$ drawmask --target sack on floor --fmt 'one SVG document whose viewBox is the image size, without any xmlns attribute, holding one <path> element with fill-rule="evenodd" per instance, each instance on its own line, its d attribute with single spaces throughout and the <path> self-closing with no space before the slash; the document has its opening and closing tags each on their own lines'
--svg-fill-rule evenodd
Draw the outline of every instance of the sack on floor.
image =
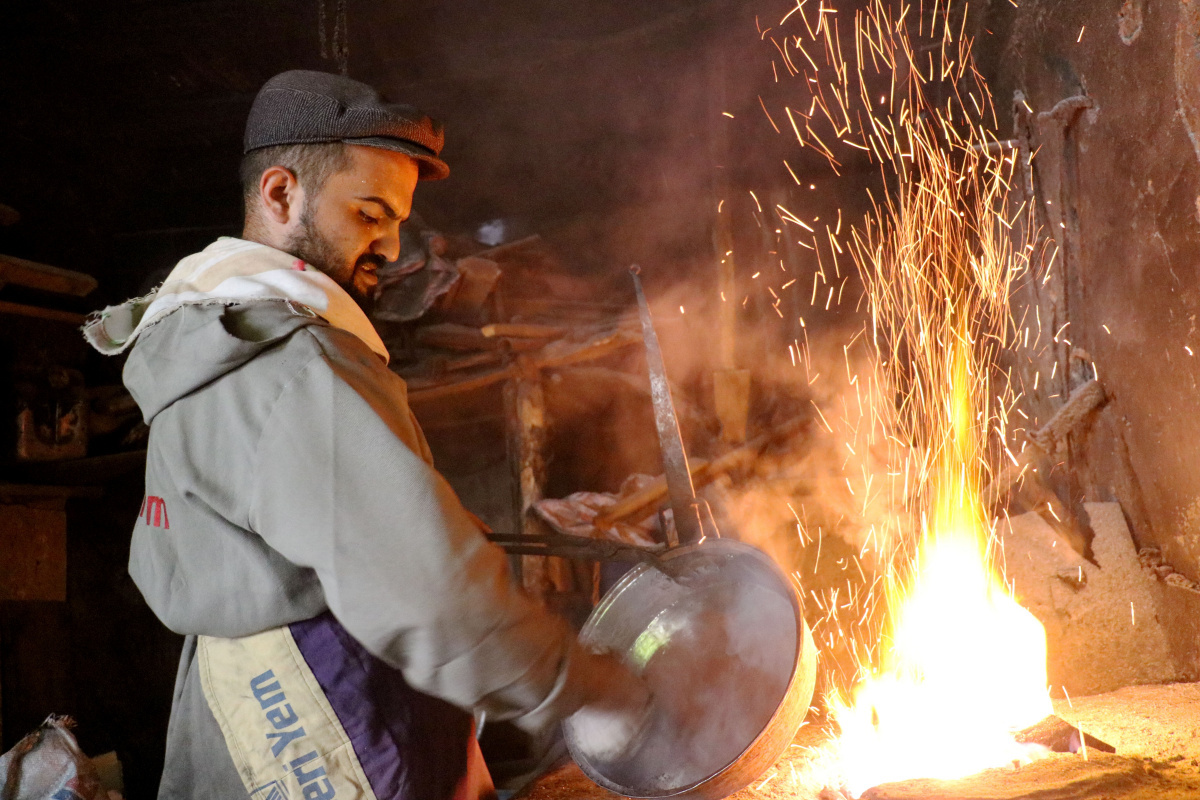
<svg viewBox="0 0 1200 800">
<path fill-rule="evenodd" d="M 81 751 L 69 728 L 73 724 L 69 718 L 51 716 L 37 729 L 23 738 L 9 751 L 0 757 L 0 800 L 108 800 L 92 763 Z"/>
</svg>

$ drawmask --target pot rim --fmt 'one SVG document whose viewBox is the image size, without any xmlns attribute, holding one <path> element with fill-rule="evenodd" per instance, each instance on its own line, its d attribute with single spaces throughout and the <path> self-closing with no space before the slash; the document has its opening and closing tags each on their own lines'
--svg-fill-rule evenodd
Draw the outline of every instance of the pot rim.
<svg viewBox="0 0 1200 800">
<path fill-rule="evenodd" d="M 733 759 L 716 772 L 692 784 L 662 792 L 648 793 L 636 787 L 617 784 L 599 772 L 575 745 L 569 724 L 564 726 L 566 743 L 573 760 L 591 780 L 601 787 L 626 797 L 654 800 L 704 795 L 703 790 L 729 774 L 770 735 L 777 733 L 774 729 L 784 716 L 792 712 L 792 695 L 802 683 L 814 684 L 815 675 L 815 657 L 809 658 L 809 653 L 815 646 L 803 612 L 803 602 L 796 582 L 759 548 L 734 539 L 703 539 L 697 544 L 674 548 L 659 559 L 660 563 L 695 554 L 703 550 L 707 553 L 726 551 L 729 558 L 741 556 L 755 558 L 778 580 L 791 602 L 796 622 L 796 642 L 791 676 L 773 714 L 752 741 Z M 613 586 L 589 616 L 580 633 L 580 641 L 589 645 L 601 620 L 627 587 L 656 565 L 642 563 L 633 568 Z M 785 741 L 790 744 L 807 713 L 812 693 L 804 701 L 804 713 L 797 716 L 794 730 L 788 731 Z M 800 675 L 811 661 L 813 676 Z M 771 759 L 776 760 L 787 744 Z M 741 786 L 719 796 L 724 797 Z"/>
</svg>

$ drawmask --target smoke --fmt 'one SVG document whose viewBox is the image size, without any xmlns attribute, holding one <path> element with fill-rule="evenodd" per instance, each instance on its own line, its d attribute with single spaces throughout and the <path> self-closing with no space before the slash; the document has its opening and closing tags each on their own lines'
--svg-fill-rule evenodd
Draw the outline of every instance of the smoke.
<svg viewBox="0 0 1200 800">
<path fill-rule="evenodd" d="M 698 490 L 713 512 L 720 535 L 751 544 L 768 554 L 796 583 L 822 657 L 820 690 L 849 687 L 859 666 L 872 660 L 861 648 L 876 640 L 881 611 L 876 607 L 876 590 L 885 570 L 914 527 L 904 508 L 914 478 L 904 473 L 905 449 L 889 436 L 881 410 L 893 401 L 882 388 L 875 353 L 864 333 L 865 319 L 853 309 L 858 291 L 848 289 L 844 305 L 828 315 L 808 313 L 805 325 L 775 313 L 769 283 L 747 282 L 735 319 L 736 365 L 750 372 L 747 439 L 758 440 L 788 425 L 809 421 L 795 436 L 773 443 L 743 466 Z M 649 273 L 647 290 L 691 461 L 716 458 L 739 444 L 722 442 L 713 401 L 713 372 L 721 369 L 722 303 L 715 278 L 686 280 L 663 286 Z M 818 266 L 815 259 L 784 264 L 774 290 L 794 276 L 808 287 Z M 639 446 L 657 448 L 652 429 L 644 428 Z M 617 444 L 612 455 L 618 459 L 625 444 Z M 645 374 L 643 363 L 631 366 Z"/>
</svg>

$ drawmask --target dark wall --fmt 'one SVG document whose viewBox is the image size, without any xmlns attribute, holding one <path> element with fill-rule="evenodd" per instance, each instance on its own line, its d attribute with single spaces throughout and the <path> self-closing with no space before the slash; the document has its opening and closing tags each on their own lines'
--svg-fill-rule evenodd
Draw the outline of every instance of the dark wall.
<svg viewBox="0 0 1200 800">
<path fill-rule="evenodd" d="M 67 602 L 0 602 L 0 682 L 2 697 L 3 749 L 11 747 L 51 713 L 69 715 L 79 723 L 74 732 L 85 753 L 92 756 L 115 750 L 125 769 L 126 795 L 132 800 L 155 797 L 162 764 L 168 713 L 182 639 L 164 628 L 145 603 L 128 574 L 129 537 L 142 497 L 142 481 L 137 474 L 109 484 L 103 497 L 71 499 L 68 503 Z"/>
<path fill-rule="evenodd" d="M 1035 365 L 1046 379 L 1057 364 L 1056 376 L 1042 385 L 1033 399 L 1042 421 L 1095 367 L 1110 399 L 1089 432 L 1076 437 L 1063 459 L 1072 492 L 1085 499 L 1120 500 L 1139 545 L 1159 545 L 1174 568 L 1195 580 L 1200 576 L 1200 394 L 1197 389 L 1200 291 L 1200 9 L 1191 1 L 1111 0 L 1084 3 L 1067 0 L 1029 0 L 1016 9 L 1006 2 L 990 2 L 979 26 L 979 55 L 1001 109 L 1021 90 L 1027 98 L 1027 131 L 1038 151 L 1034 176 L 1043 201 L 1042 223 L 1059 248 L 1050 280 L 1025 297 L 1041 310 L 1044 351 Z M 1173 630 L 1179 654 L 1196 668 L 1200 640 L 1194 620 L 1180 615 Z"/>
<path fill-rule="evenodd" d="M 762 58 L 754 16 L 767 10 L 728 0 L 553 2 L 378 3 L 346 1 L 348 72 L 399 99 L 416 104 L 446 123 L 450 180 L 420 187 L 416 207 L 434 226 L 466 232 L 493 218 L 508 218 L 516 232 L 541 232 L 560 245 L 576 269 L 605 269 L 635 260 L 685 270 L 711 251 L 707 230 L 714 171 L 779 169 L 771 147 L 733 147 L 731 160 L 714 156 L 714 125 L 735 138 L 765 126 L 755 98 L 771 75 L 769 59 Z M 20 224 L 0 229 L 0 250 L 91 273 L 102 279 L 96 300 L 112 301 L 138 290 L 148 275 L 217 236 L 240 230 L 240 198 L 235 176 L 245 115 L 257 89 L 269 76 L 288 68 L 338 69 L 336 60 L 321 57 L 320 12 L 326 15 L 326 40 L 337 11 L 335 0 L 170 0 L 87 3 L 76 0 L 33 0 L 0 8 L 0 154 L 0 200 L 23 213 Z M 739 113 L 734 123 L 719 114 L 724 109 Z"/>
</svg>

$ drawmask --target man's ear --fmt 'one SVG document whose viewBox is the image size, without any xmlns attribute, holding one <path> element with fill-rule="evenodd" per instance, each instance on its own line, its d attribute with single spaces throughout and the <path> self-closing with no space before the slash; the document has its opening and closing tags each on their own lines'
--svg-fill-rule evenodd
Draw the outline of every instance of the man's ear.
<svg viewBox="0 0 1200 800">
<path fill-rule="evenodd" d="M 303 204 L 304 192 L 293 171 L 281 166 L 272 166 L 265 170 L 260 177 L 259 190 L 259 199 L 266 217 L 277 224 L 287 225 L 299 219 Z"/>
</svg>

